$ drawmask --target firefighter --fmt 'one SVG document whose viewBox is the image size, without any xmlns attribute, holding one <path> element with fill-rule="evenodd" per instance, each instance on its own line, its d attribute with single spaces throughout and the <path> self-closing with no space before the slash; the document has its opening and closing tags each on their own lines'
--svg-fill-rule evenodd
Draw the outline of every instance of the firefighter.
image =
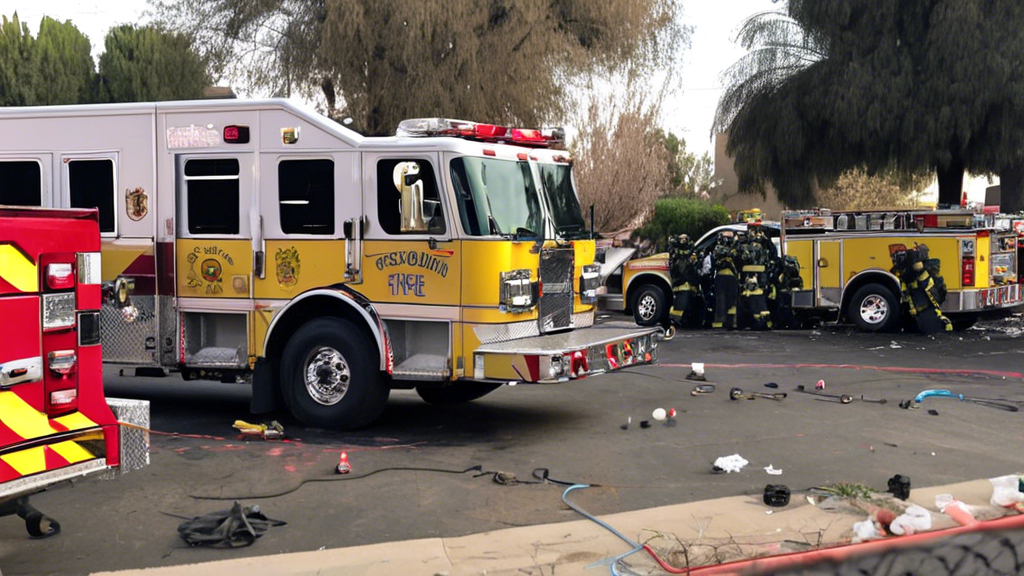
<svg viewBox="0 0 1024 576">
<path fill-rule="evenodd" d="M 768 288 L 767 275 L 768 255 L 761 241 L 763 235 L 759 226 L 750 226 L 745 237 L 738 246 L 739 261 L 741 274 L 738 313 L 738 323 L 740 327 L 758 330 L 768 329 L 772 326 L 770 313 L 767 304 L 767 294 Z"/>
<path fill-rule="evenodd" d="M 736 244 L 733 232 L 728 230 L 720 232 L 712 253 L 712 263 L 715 275 L 713 285 L 715 304 L 712 328 L 718 328 L 735 329 L 738 298 L 738 278 Z"/>
<path fill-rule="evenodd" d="M 683 234 L 669 239 L 670 270 L 673 292 L 673 299 L 670 315 L 671 321 L 677 325 L 692 328 L 700 327 L 703 322 L 703 301 L 700 290 L 700 271 L 701 261 L 687 235 Z"/>
<path fill-rule="evenodd" d="M 892 253 L 893 267 L 892 272 L 900 279 L 902 292 L 901 299 L 906 309 L 915 322 L 919 331 L 926 334 L 952 331 L 952 325 L 949 319 L 941 313 L 941 305 L 946 299 L 946 289 L 944 281 L 940 274 L 940 263 L 938 259 L 930 259 L 927 245 L 916 245 L 909 250 L 899 245 Z"/>
<path fill-rule="evenodd" d="M 769 301 L 774 326 L 782 329 L 799 327 L 799 323 L 794 312 L 792 304 L 792 292 L 803 288 L 803 283 L 800 274 L 799 262 L 795 256 L 788 255 L 781 259 L 777 259 L 772 269 L 772 277 L 770 281 L 775 297 Z"/>
</svg>

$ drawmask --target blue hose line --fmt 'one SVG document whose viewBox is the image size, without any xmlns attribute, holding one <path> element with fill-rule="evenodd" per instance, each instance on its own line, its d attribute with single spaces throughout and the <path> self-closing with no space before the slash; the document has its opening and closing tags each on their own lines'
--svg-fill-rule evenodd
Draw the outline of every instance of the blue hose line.
<svg viewBox="0 0 1024 576">
<path fill-rule="evenodd" d="M 643 546 L 627 537 L 610 525 L 594 516 L 568 500 L 569 493 L 575 490 L 591 487 L 590 485 L 580 484 L 576 484 L 567 488 L 563 493 L 561 498 L 565 504 L 578 513 L 609 531 L 634 548 L 630 551 L 610 559 L 610 569 L 612 576 L 619 576 L 616 566 L 618 562 L 627 557 L 642 550 Z M 608 560 L 604 560 L 596 564 L 602 564 Z"/>
</svg>

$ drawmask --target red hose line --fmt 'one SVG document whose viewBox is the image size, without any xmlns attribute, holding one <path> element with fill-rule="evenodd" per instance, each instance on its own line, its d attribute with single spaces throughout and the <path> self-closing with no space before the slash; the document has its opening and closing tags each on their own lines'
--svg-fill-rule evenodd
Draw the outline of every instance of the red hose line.
<svg viewBox="0 0 1024 576">
<path fill-rule="evenodd" d="M 763 571 L 768 572 L 787 569 L 822 561 L 841 562 L 855 555 L 883 552 L 892 549 L 908 547 L 942 538 L 971 532 L 1016 529 L 1024 528 L 1024 513 L 988 521 L 946 529 L 903 536 L 813 550 L 738 561 L 715 565 L 691 568 L 676 568 L 664 562 L 649 545 L 644 545 L 644 550 L 659 564 L 662 569 L 672 574 L 686 574 L 690 576 L 725 575 L 745 573 L 749 571 Z"/>
<path fill-rule="evenodd" d="M 935 374 L 974 375 L 1023 379 L 1024 374 L 1017 372 L 986 370 L 902 367 L 893 367 L 847 364 L 827 364 L 805 363 L 790 364 L 758 363 L 714 364 L 705 363 L 705 368 L 732 369 L 801 369 L 805 368 L 834 369 L 871 370 L 886 372 L 901 373 Z M 658 366 L 669 368 L 691 368 L 691 364 L 665 363 L 659 363 Z"/>
</svg>

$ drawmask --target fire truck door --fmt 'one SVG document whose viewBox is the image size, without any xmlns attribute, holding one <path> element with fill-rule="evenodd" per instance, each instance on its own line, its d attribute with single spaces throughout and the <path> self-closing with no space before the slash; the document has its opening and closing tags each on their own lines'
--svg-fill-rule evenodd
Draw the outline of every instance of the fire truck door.
<svg viewBox="0 0 1024 576">
<path fill-rule="evenodd" d="M 842 240 L 820 240 L 815 243 L 816 249 L 815 284 L 816 298 L 819 306 L 836 307 L 840 306 L 842 293 L 842 273 L 843 263 L 841 255 L 842 247 Z"/>
<path fill-rule="evenodd" d="M 358 152 L 286 154 L 271 152 L 260 155 L 260 205 L 261 236 L 257 235 L 254 249 L 264 260 L 263 271 L 254 279 L 255 298 L 259 300 L 274 299 L 287 300 L 309 289 L 358 280 L 349 274 L 350 251 L 357 253 L 359 238 L 346 239 L 346 224 L 361 221 L 363 213 L 359 176 L 359 156 Z M 269 312 L 263 320 L 270 322 Z"/>
<path fill-rule="evenodd" d="M 180 308 L 187 311 L 192 298 L 249 299 L 252 295 L 253 258 L 251 213 L 258 208 L 255 203 L 253 155 L 249 153 L 229 154 L 176 155 L 177 227 L 175 274 Z M 232 306 L 223 304 L 217 308 L 226 310 Z"/>
</svg>

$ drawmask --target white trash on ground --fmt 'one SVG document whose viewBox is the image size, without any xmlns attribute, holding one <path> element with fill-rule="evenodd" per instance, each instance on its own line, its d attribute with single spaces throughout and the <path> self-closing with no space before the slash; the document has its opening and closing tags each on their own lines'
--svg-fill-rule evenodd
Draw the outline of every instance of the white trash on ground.
<svg viewBox="0 0 1024 576">
<path fill-rule="evenodd" d="M 854 537 L 852 540 L 853 543 L 857 543 L 880 538 L 884 536 L 878 529 L 876 524 L 872 518 L 868 517 L 867 519 L 861 522 L 857 522 L 853 524 Z"/>
<path fill-rule="evenodd" d="M 774 467 L 770 464 L 769 466 L 764 468 L 765 472 L 770 475 L 782 475 L 783 471 L 782 469 L 774 469 Z"/>
<path fill-rule="evenodd" d="M 738 454 L 732 454 L 734 455 L 720 457 L 714 461 L 714 467 L 717 469 L 721 469 L 727 473 L 738 472 L 749 463 L 748 461 Z"/>
<path fill-rule="evenodd" d="M 990 504 L 994 506 L 1020 509 L 1024 504 L 1024 493 L 1019 491 L 1019 477 L 1015 475 L 996 477 L 989 480 L 993 487 L 993 494 L 990 500 Z"/>
<path fill-rule="evenodd" d="M 900 535 L 911 535 L 915 533 L 930 530 L 932 526 L 932 520 L 930 512 L 926 509 L 917 505 L 910 505 L 903 514 L 899 516 L 890 524 L 889 529 L 893 534 Z"/>
</svg>

